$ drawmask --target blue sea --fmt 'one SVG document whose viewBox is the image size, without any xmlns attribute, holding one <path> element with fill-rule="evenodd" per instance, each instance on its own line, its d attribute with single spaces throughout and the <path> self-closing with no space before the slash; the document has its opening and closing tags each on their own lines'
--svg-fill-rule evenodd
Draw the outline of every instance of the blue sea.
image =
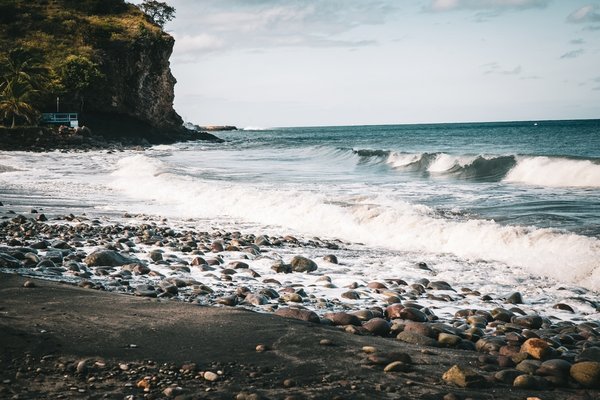
<svg viewBox="0 0 600 400">
<path fill-rule="evenodd" d="M 557 121 L 286 128 L 253 128 L 216 134 L 227 141 L 220 144 L 201 142 L 158 146 L 142 151 L 34 154 L 30 153 L 1 153 L 0 180 L 4 202 L 63 208 L 78 208 L 90 213 L 140 213 L 163 216 L 195 227 L 234 229 L 336 239 L 362 249 L 355 262 L 369 264 L 373 275 L 402 275 L 401 265 L 424 259 L 442 274 L 449 270 L 447 279 L 475 279 L 495 281 L 490 290 L 538 279 L 547 280 L 549 288 L 567 284 L 600 291 L 600 120 Z M 377 268 L 368 262 L 378 259 Z"/>
</svg>

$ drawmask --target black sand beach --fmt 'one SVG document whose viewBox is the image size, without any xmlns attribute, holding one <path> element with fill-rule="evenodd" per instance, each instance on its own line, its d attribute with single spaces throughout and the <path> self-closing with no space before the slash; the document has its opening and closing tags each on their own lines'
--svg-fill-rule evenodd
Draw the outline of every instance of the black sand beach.
<svg viewBox="0 0 600 400">
<path fill-rule="evenodd" d="M 432 398 L 521 399 L 538 396 L 545 399 L 597 399 L 598 391 L 567 389 L 539 391 L 522 390 L 484 380 L 480 388 L 460 388 L 442 383 L 441 375 L 454 364 L 475 369 L 483 376 L 491 373 L 491 368 L 482 368 L 477 352 L 412 345 L 389 339 L 349 334 L 330 327 L 231 308 L 203 307 L 171 301 L 146 299 L 85 289 L 49 281 L 31 280 L 19 276 L 2 274 L 0 281 L 1 310 L 0 317 L 2 352 L 2 384 L 0 393 L 3 398 L 112 398 L 182 398 L 231 399 L 254 398 L 287 399 L 323 398 L 363 399 L 380 398 L 409 399 Z M 363 347 L 374 347 L 382 357 L 409 359 L 403 372 L 384 372 L 385 365 L 373 365 Z M 32 282 L 34 287 L 23 287 L 26 281 Z"/>
<path fill-rule="evenodd" d="M 0 273 L 0 397 L 13 399 L 68 398 L 156 399 L 160 398 L 205 399 L 468 399 L 597 399 L 600 369 L 600 329 L 594 322 L 554 323 L 544 315 L 519 315 L 515 304 L 506 303 L 506 309 L 462 311 L 451 321 L 438 320 L 419 308 L 416 297 L 411 301 L 393 302 L 386 308 L 318 314 L 307 310 L 288 293 L 300 297 L 301 289 L 280 288 L 282 299 L 272 302 L 274 313 L 315 321 L 308 322 L 232 307 L 200 305 L 191 295 L 184 302 L 169 298 L 179 291 L 176 284 L 129 288 L 127 268 L 145 275 L 152 272 L 143 262 L 130 267 L 103 257 L 118 254 L 115 233 L 118 225 L 75 224 L 77 217 L 69 216 L 47 223 L 40 214 L 6 215 L 0 226 L 2 237 L 0 260 L 4 271 L 47 275 L 54 281 L 34 279 L 14 273 Z M 234 243 L 244 247 L 243 239 L 235 234 L 224 234 L 219 241 L 195 244 L 206 251 L 226 254 Z M 233 295 L 214 299 L 211 304 L 248 304 L 261 298 L 241 287 Z M 90 281 L 90 276 L 103 277 L 121 270 L 112 280 L 135 296 L 109 292 L 109 281 Z M 236 273 L 233 266 L 197 262 L 196 268 L 216 268 L 224 279 Z M 92 240 L 106 249 L 92 257 L 81 249 L 81 242 Z M 168 231 L 178 242 L 190 246 L 190 241 L 167 228 L 153 232 L 155 236 Z M 128 227 L 133 236 L 142 239 L 149 226 Z M 60 281 L 69 280 L 75 264 L 81 277 L 70 284 Z M 198 293 L 207 288 L 186 282 Z M 432 289 L 423 287 L 422 298 Z M 262 248 L 275 245 L 264 241 Z"/>
</svg>

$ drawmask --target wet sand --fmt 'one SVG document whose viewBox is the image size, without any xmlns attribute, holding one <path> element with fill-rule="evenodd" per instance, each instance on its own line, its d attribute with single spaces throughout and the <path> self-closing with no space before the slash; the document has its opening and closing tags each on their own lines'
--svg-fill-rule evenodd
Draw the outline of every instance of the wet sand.
<svg viewBox="0 0 600 400">
<path fill-rule="evenodd" d="M 57 282 L 30 279 L 12 274 L 0 274 L 0 397 L 20 399 L 57 398 L 81 398 L 140 399 L 144 398 L 217 399 L 310 399 L 422 399 L 524 399 L 530 397 L 549 399 L 598 399 L 598 390 L 562 388 L 542 391 L 522 390 L 485 379 L 478 387 L 461 388 L 442 382 L 442 374 L 455 364 L 475 369 L 484 378 L 490 374 L 475 351 L 435 348 L 409 344 L 386 338 L 354 335 L 335 328 L 236 308 L 208 307 L 168 300 L 143 298 L 83 288 Z M 375 365 L 364 350 L 364 346 L 374 347 L 382 358 L 403 358 L 406 372 L 384 372 L 385 365 Z"/>
</svg>

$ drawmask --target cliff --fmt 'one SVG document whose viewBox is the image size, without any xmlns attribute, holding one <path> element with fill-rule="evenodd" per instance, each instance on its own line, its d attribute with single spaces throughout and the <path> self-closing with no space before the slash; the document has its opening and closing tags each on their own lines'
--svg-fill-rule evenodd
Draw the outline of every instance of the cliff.
<svg viewBox="0 0 600 400">
<path fill-rule="evenodd" d="M 80 123 L 91 128 L 94 133 L 110 138 L 142 138 L 154 143 L 201 138 L 210 139 L 215 138 L 186 130 L 182 125 L 183 121 L 173 108 L 175 79 L 170 70 L 169 58 L 173 49 L 174 39 L 136 7 L 121 0 L 4 0 L 0 4 L 0 48 L 8 53 L 13 49 L 23 49 L 37 60 L 47 75 L 35 101 L 36 108 L 43 112 L 56 112 L 56 98 L 60 97 L 60 112 L 78 112 Z"/>
</svg>

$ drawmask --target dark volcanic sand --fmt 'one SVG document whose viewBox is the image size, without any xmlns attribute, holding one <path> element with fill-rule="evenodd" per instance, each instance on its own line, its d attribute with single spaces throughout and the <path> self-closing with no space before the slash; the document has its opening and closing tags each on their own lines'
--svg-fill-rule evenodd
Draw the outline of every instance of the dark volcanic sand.
<svg viewBox="0 0 600 400">
<path fill-rule="evenodd" d="M 453 364 L 473 367 L 484 376 L 494 374 L 482 371 L 477 352 L 416 346 L 385 338 L 352 335 L 330 327 L 232 308 L 207 307 L 166 300 L 149 299 L 111 293 L 42 280 L 30 280 L 35 286 L 29 289 L 23 286 L 28 279 L 17 275 L 0 274 L 0 399 L 78 398 L 143 399 L 173 398 L 190 399 L 313 399 L 444 399 L 526 399 L 531 396 L 546 399 L 599 399 L 597 390 L 558 389 L 539 391 L 518 389 L 502 384 L 485 382 L 482 388 L 463 389 L 445 384 L 440 378 Z M 384 365 L 370 365 L 362 346 L 374 346 L 384 355 L 393 352 L 408 353 L 412 359 L 408 372 L 383 372 Z M 204 371 L 219 373 L 213 383 L 202 376 Z M 267 351 L 257 351 L 257 344 L 267 346 Z M 333 345 L 321 345 L 321 339 L 328 339 Z M 165 389 L 174 386 L 181 389 Z"/>
</svg>

